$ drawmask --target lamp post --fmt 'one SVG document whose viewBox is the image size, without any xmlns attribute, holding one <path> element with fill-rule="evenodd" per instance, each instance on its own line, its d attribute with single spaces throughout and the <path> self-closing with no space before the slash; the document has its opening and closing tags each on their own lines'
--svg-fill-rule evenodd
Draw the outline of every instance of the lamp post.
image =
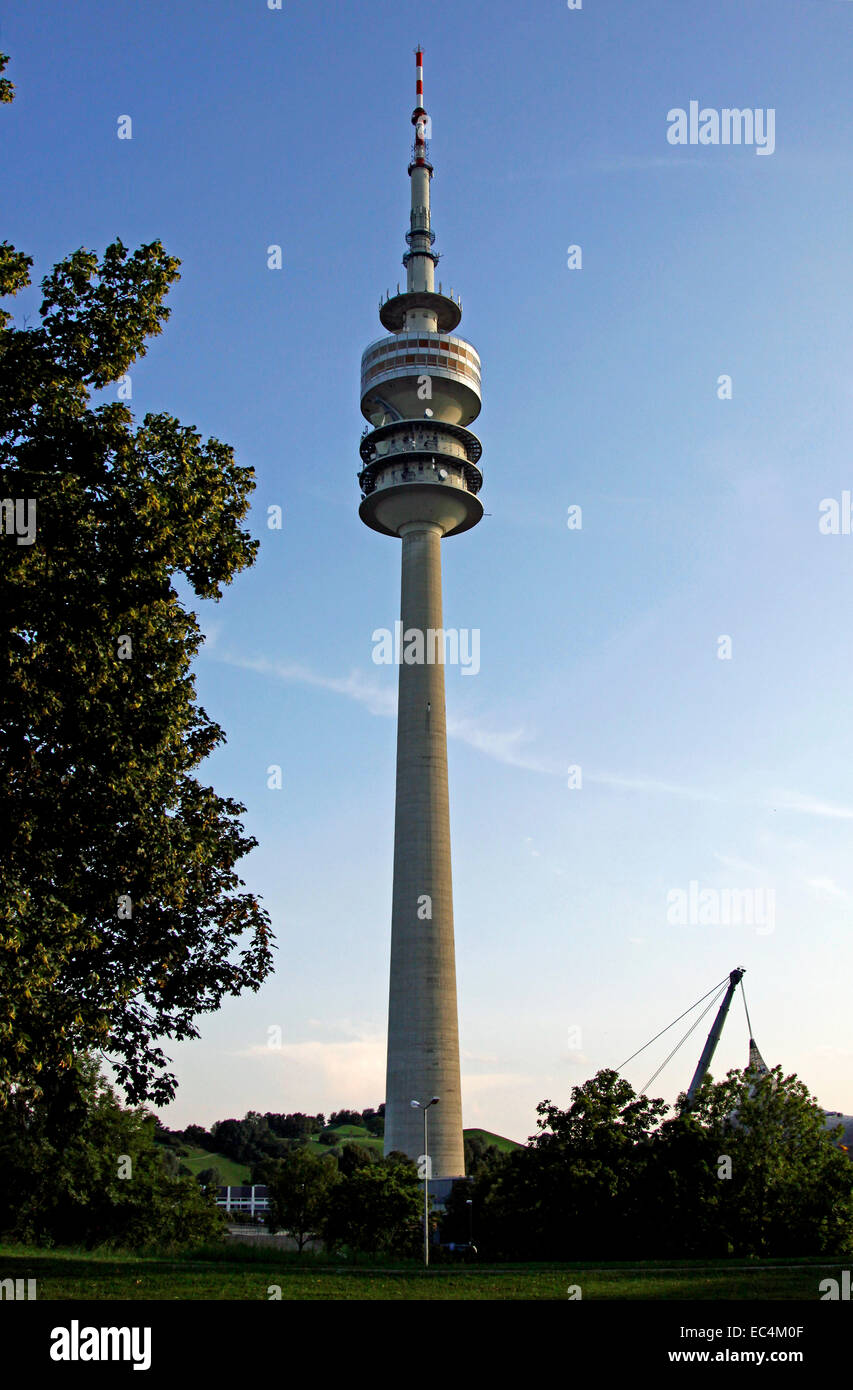
<svg viewBox="0 0 853 1390">
<path fill-rule="evenodd" d="M 429 1260 L 429 1174 L 430 1162 L 428 1148 L 428 1109 L 439 1103 L 439 1097 L 435 1096 L 426 1104 L 413 1099 L 410 1103 L 411 1108 L 422 1108 L 424 1124 L 424 1151 L 422 1156 L 424 1169 L 424 1265 L 428 1268 Z"/>
</svg>

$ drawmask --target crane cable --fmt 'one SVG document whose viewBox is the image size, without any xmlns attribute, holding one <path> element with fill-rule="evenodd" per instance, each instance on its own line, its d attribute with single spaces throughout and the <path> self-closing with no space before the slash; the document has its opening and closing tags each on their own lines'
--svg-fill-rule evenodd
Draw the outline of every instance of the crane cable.
<svg viewBox="0 0 853 1390">
<path fill-rule="evenodd" d="M 754 1038 L 747 1004 L 745 995 L 745 991 L 741 980 L 740 984 L 749 1032 L 750 1043 Z"/>
<path fill-rule="evenodd" d="M 642 1089 L 641 1094 L 647 1092 L 648 1088 L 692 1033 L 706 1015 L 717 1003 L 725 993 L 725 989 L 721 989 L 698 1017 L 681 1040 L 665 1059 Z"/>
<path fill-rule="evenodd" d="M 712 994 L 716 993 L 721 987 L 727 985 L 729 977 L 727 976 L 697 1001 L 656 1035 L 646 1044 L 633 1054 L 616 1069 L 621 1072 L 625 1066 L 660 1037 L 694 1009 Z"/>
</svg>

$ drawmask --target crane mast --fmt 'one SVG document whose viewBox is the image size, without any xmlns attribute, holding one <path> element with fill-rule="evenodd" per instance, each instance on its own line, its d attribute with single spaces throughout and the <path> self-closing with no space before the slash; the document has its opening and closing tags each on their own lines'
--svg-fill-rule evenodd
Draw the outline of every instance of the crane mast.
<svg viewBox="0 0 853 1390">
<path fill-rule="evenodd" d="M 729 983 L 709 1034 L 687 1094 L 686 1108 L 689 1108 L 710 1067 L 732 999 L 745 971 L 739 967 L 730 973 Z"/>
</svg>

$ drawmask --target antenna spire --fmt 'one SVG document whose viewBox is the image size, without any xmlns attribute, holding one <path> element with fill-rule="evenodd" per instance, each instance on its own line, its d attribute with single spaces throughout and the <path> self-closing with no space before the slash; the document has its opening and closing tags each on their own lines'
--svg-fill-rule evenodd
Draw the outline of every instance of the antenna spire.
<svg viewBox="0 0 853 1390">
<path fill-rule="evenodd" d="M 416 104 L 411 117 L 412 123 L 415 127 L 415 139 L 412 160 L 412 167 L 426 167 L 431 171 L 431 167 L 429 163 L 427 142 L 430 131 L 430 122 L 424 106 L 423 81 L 423 51 L 419 44 L 415 51 L 416 61 Z"/>
</svg>

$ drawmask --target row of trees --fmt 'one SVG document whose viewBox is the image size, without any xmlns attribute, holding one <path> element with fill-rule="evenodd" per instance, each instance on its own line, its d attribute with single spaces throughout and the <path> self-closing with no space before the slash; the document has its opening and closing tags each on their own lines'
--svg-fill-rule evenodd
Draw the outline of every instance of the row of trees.
<svg viewBox="0 0 853 1390">
<path fill-rule="evenodd" d="M 467 1244 L 472 1230 L 480 1255 L 493 1259 L 556 1261 L 744 1256 L 845 1255 L 853 1252 L 853 1165 L 825 1126 L 823 1112 L 801 1082 L 777 1069 L 765 1077 L 734 1071 L 716 1085 L 708 1078 L 688 1112 L 684 1096 L 669 1119 L 665 1101 L 638 1094 L 613 1070 L 604 1070 L 574 1091 L 567 1110 L 544 1100 L 538 1107 L 538 1131 L 527 1146 L 505 1154 L 494 1148 L 468 1157 L 469 1182 L 456 1184 L 440 1220 L 442 1241 Z M 300 1149 L 274 1165 L 269 1176 L 272 1227 L 292 1234 L 301 1248 L 310 1237 L 359 1249 L 404 1254 L 415 1248 L 422 1191 L 410 1161 L 396 1154 L 383 1162 L 357 1146 L 345 1149 L 337 1161 Z"/>
<path fill-rule="evenodd" d="M 300 1252 L 308 1240 L 321 1239 L 329 1251 L 345 1247 L 356 1253 L 390 1253 L 400 1256 L 416 1256 L 422 1242 L 423 1188 L 414 1162 L 405 1155 L 395 1152 L 383 1158 L 356 1144 L 345 1146 L 339 1157 L 329 1154 L 317 1158 L 309 1149 L 295 1149 L 276 1168 L 269 1181 L 270 1208 L 269 1225 L 272 1231 L 282 1230 L 296 1239 Z"/>
<path fill-rule="evenodd" d="M 444 1239 L 466 1240 L 473 1206 L 476 1242 L 482 1255 L 523 1260 L 607 1260 L 679 1257 L 837 1255 L 853 1253 L 853 1164 L 825 1128 L 823 1112 L 803 1083 L 777 1069 L 763 1078 L 736 1070 L 716 1085 L 708 1078 L 688 1112 L 682 1095 L 675 1115 L 667 1120 L 665 1102 L 639 1095 L 614 1070 L 603 1070 L 572 1093 L 572 1104 L 564 1111 L 546 1099 L 538 1107 L 538 1132 L 528 1145 L 498 1159 L 452 1193 L 443 1227 Z"/>
<path fill-rule="evenodd" d="M 637 1095 L 615 1071 L 605 1070 L 574 1090 L 567 1110 L 545 1100 L 538 1108 L 538 1132 L 525 1148 L 481 1154 L 470 1181 L 455 1186 L 441 1219 L 441 1240 L 467 1243 L 471 1229 L 481 1256 L 491 1259 L 558 1261 L 734 1256 L 847 1255 L 853 1253 L 853 1165 L 825 1128 L 822 1112 L 802 1083 L 777 1069 L 761 1079 L 734 1071 L 721 1083 L 706 1082 L 689 1111 L 682 1104 L 670 1119 L 663 1101 Z M 223 1214 L 215 1207 L 215 1175 L 188 1176 L 175 1149 L 155 1140 L 155 1118 L 143 1109 L 123 1109 L 92 1059 L 83 1058 L 66 1071 L 52 1103 L 17 1091 L 0 1112 L 0 1236 L 48 1244 L 179 1247 L 212 1239 L 224 1231 Z M 270 1226 L 293 1235 L 300 1249 L 312 1238 L 329 1248 L 404 1256 L 419 1252 L 424 1189 L 412 1160 L 398 1153 L 385 1158 L 354 1142 L 333 1154 L 298 1145 L 269 1163 Z"/>
<path fill-rule="evenodd" d="M 180 1163 L 180 1146 L 164 1142 L 165 1132 L 155 1133 L 156 1118 L 143 1108 L 124 1109 L 93 1058 L 84 1057 L 63 1073 L 61 1119 L 56 1105 L 18 1091 L 0 1111 L 0 1239 L 47 1245 L 145 1247 L 174 1250 L 223 1236 L 227 1220 L 216 1204 L 218 1178 L 213 1170 L 192 1177 Z M 418 1252 L 423 1190 L 414 1163 L 402 1154 L 380 1159 L 372 1150 L 351 1143 L 337 1157 L 330 1153 L 316 1158 L 310 1149 L 296 1147 L 272 1163 L 273 1227 L 293 1232 L 301 1249 L 309 1238 L 321 1236 L 331 1250 L 345 1246 L 360 1252 L 392 1251 L 400 1256 Z"/>
<path fill-rule="evenodd" d="M 363 1111 L 341 1110 L 331 1114 L 328 1123 L 322 1113 L 311 1115 L 302 1112 L 286 1113 L 248 1111 L 241 1121 L 231 1118 L 213 1123 L 208 1131 L 195 1123 L 180 1131 L 172 1131 L 158 1123 L 157 1141 L 180 1152 L 187 1144 L 250 1166 L 253 1183 L 266 1182 L 272 1165 L 292 1149 L 315 1139 L 331 1147 L 341 1143 L 341 1127 L 353 1127 L 365 1132 L 366 1136 L 380 1139 L 384 1134 L 384 1103 L 377 1109 L 370 1108 Z"/>
</svg>

